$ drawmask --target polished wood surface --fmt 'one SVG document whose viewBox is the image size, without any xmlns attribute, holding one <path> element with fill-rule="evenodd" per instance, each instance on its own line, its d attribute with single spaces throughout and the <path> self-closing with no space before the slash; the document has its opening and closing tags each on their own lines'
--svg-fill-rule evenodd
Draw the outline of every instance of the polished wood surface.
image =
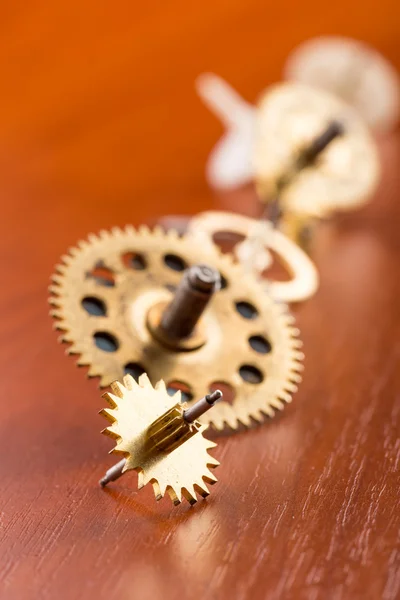
<svg viewBox="0 0 400 600">
<path fill-rule="evenodd" d="M 183 5 L 177 2 L 147 4 L 41 1 L 8 3 L 0 7 L 0 173 L 2 209 L 1 361 L 0 484 L 0 598 L 10 600 L 37 599 L 226 598 L 375 599 L 394 600 L 400 596 L 399 500 L 400 326 L 399 298 L 400 148 L 397 133 L 379 143 L 385 172 L 378 194 L 366 209 L 320 228 L 313 253 L 321 275 L 321 288 L 313 299 L 294 309 L 303 337 L 306 356 L 305 378 L 292 405 L 265 426 L 218 439 L 219 481 L 208 500 L 174 509 L 167 498 L 156 504 L 151 487 L 136 493 L 134 473 L 102 491 L 96 482 L 114 459 L 106 454 L 112 445 L 98 432 L 104 425 L 97 413 L 104 403 L 94 381 L 87 381 L 57 343 L 46 309 L 48 279 L 59 257 L 76 240 L 103 227 L 148 221 L 164 214 L 190 214 L 213 207 L 257 211 L 252 189 L 221 195 L 209 191 L 203 178 L 204 161 L 222 129 L 194 95 L 193 82 L 198 73 L 210 69 L 226 77 L 251 101 L 265 85 L 279 78 L 285 57 L 296 44 L 310 36 L 328 32 L 351 35 L 372 43 L 400 67 L 398 4 L 392 0 L 346 3 L 227 1 Z"/>
</svg>

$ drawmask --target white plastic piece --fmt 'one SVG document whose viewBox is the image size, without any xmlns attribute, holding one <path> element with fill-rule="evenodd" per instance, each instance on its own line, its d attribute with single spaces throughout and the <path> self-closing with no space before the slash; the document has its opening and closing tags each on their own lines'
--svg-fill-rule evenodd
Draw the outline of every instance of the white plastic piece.
<svg viewBox="0 0 400 600">
<path fill-rule="evenodd" d="M 284 71 L 285 78 L 320 88 L 336 95 L 356 109 L 372 130 L 380 133 L 389 131 L 394 128 L 400 118 L 400 78 L 393 66 L 376 50 L 364 43 L 345 37 L 324 36 L 309 40 L 300 45 L 288 58 Z"/>
<path fill-rule="evenodd" d="M 196 89 L 206 106 L 210 109 L 226 128 L 226 132 L 217 143 L 209 156 L 206 167 L 206 177 L 208 182 L 212 187 L 228 189 L 240 186 L 250 182 L 253 178 L 252 158 L 255 135 L 256 107 L 246 101 L 224 80 L 218 76 L 210 73 L 204 73 L 196 81 Z"/>
</svg>

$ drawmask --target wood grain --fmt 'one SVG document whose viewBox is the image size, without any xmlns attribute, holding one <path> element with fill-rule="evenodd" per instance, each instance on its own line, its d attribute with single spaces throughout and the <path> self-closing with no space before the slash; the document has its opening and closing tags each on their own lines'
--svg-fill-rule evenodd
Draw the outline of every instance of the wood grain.
<svg viewBox="0 0 400 600">
<path fill-rule="evenodd" d="M 59 256 L 78 239 L 99 228 L 147 221 L 164 214 L 189 214 L 212 207 L 240 209 L 250 214 L 257 209 L 252 189 L 218 196 L 208 190 L 203 175 L 205 157 L 222 130 L 194 95 L 193 82 L 198 73 L 211 69 L 226 77 L 251 101 L 265 85 L 279 78 L 286 55 L 301 40 L 325 32 L 348 34 L 371 42 L 400 68 L 398 4 L 392 0 L 321 4 L 308 0 L 301 2 L 222 1 L 183 5 L 178 2 L 144 4 L 36 0 L 28 4 L 18 0 L 0 6 L 0 174 L 2 205 L 2 274 L 0 350 L 2 418 L 0 424 L 0 595 L 2 599 L 238 598 L 371 599 L 394 600 L 400 596 L 399 479 L 400 345 L 399 138 L 396 134 L 380 143 L 385 175 L 377 197 L 363 212 L 340 219 L 319 229 L 314 254 L 323 281 L 317 296 L 295 310 L 305 343 L 306 367 L 304 381 L 292 405 L 277 418 L 254 430 L 220 438 L 215 454 L 222 464 L 212 496 L 192 509 L 184 505 L 174 510 L 167 499 L 156 505 L 150 489 L 134 492 L 134 474 L 102 491 L 96 482 L 113 460 L 106 455 L 111 445 L 98 433 L 103 424 L 96 412 L 104 405 L 94 381 L 87 381 L 57 345 L 46 307 L 48 279 Z"/>
</svg>

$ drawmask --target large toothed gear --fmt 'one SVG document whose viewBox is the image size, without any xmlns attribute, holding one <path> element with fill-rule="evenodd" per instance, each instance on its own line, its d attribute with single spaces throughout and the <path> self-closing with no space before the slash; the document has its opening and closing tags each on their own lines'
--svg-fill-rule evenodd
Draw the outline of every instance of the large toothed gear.
<svg viewBox="0 0 400 600">
<path fill-rule="evenodd" d="M 218 480 L 209 469 L 218 466 L 219 462 L 209 454 L 208 450 L 216 446 L 214 442 L 206 439 L 203 434 L 208 425 L 201 425 L 196 421 L 187 428 L 193 428 L 193 435 L 171 451 L 165 450 L 159 451 L 156 445 L 151 443 L 153 439 L 151 427 L 156 421 L 175 406 L 181 402 L 181 392 L 177 391 L 172 397 L 167 393 L 164 381 L 159 381 L 154 388 L 145 374 L 139 378 L 138 384 L 129 374 L 123 378 L 124 385 L 114 382 L 111 386 L 112 392 L 103 394 L 111 408 L 103 409 L 100 413 L 112 423 L 102 432 L 116 440 L 116 445 L 111 452 L 122 454 L 127 458 L 123 471 L 134 470 L 138 473 L 138 488 L 140 489 L 148 483 L 152 483 L 156 499 L 160 500 L 167 491 L 175 505 L 181 503 L 183 497 L 193 505 L 197 500 L 196 492 L 204 498 L 210 494 L 206 484 L 213 484 Z"/>
<path fill-rule="evenodd" d="M 200 419 L 220 430 L 227 426 L 235 429 L 241 424 L 249 426 L 253 420 L 261 422 L 265 415 L 271 417 L 289 402 L 299 383 L 303 356 L 297 330 L 286 306 L 273 300 L 259 282 L 228 254 L 224 255 L 212 244 L 203 245 L 189 237 L 179 237 L 177 233 L 142 227 L 137 230 L 129 226 L 122 230 L 104 231 L 81 242 L 64 256 L 53 279 L 51 302 L 57 329 L 62 331 L 61 341 L 69 343 L 68 353 L 79 355 L 78 365 L 88 366 L 88 376 L 100 378 L 100 385 L 104 388 L 128 373 L 136 377 L 146 371 L 153 383 L 163 379 L 170 391 L 179 388 L 186 391 L 184 398 L 189 404 L 217 388 L 223 389 L 225 399 Z M 154 339 L 148 326 L 150 309 L 160 303 L 170 302 L 185 268 L 200 263 L 206 263 L 219 271 L 222 277 L 222 289 L 214 295 L 196 328 L 205 342 L 190 351 L 177 351 L 166 347 Z"/>
</svg>

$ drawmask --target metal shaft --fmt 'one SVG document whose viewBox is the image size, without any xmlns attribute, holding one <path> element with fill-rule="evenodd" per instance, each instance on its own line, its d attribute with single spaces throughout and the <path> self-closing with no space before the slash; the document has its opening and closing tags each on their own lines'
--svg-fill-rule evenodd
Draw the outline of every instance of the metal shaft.
<svg viewBox="0 0 400 600">
<path fill-rule="evenodd" d="M 204 311 L 214 292 L 221 288 L 221 279 L 218 271 L 209 266 L 200 264 L 189 268 L 184 274 L 172 300 L 165 309 L 159 326 L 165 336 L 175 340 L 189 337 L 194 330 L 199 319 Z"/>
<path fill-rule="evenodd" d="M 327 147 L 332 141 L 344 133 L 344 127 L 339 121 L 332 121 L 324 131 L 317 137 L 313 141 L 302 153 L 299 167 L 302 168 L 309 165 L 316 160 L 316 159 Z"/>
<path fill-rule="evenodd" d="M 188 423 L 192 423 L 206 412 L 211 409 L 218 400 L 222 398 L 223 394 L 220 390 L 215 390 L 215 391 L 207 395 L 194 404 L 191 408 L 187 409 L 183 414 L 184 420 Z"/>
<path fill-rule="evenodd" d="M 276 195 L 269 204 L 268 216 L 274 227 L 277 227 L 282 216 L 282 209 L 280 199 L 280 195 L 286 186 L 291 183 L 298 173 L 303 169 L 313 164 L 317 158 L 328 146 L 332 141 L 344 133 L 344 127 L 339 121 L 332 121 L 322 133 L 312 141 L 312 143 L 302 151 L 295 164 L 295 168 L 284 174 L 278 182 Z"/>
<path fill-rule="evenodd" d="M 99 482 L 101 487 L 105 487 L 109 482 L 114 481 L 120 477 L 124 473 L 122 472 L 126 462 L 126 459 L 123 459 L 109 469 L 107 471 L 105 475 Z"/>
</svg>

